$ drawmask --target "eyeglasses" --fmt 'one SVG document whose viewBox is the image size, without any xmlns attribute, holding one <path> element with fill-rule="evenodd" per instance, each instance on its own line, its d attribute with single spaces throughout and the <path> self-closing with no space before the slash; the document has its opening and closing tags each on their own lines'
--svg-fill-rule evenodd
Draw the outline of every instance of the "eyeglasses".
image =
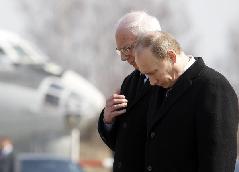
<svg viewBox="0 0 239 172">
<path fill-rule="evenodd" d="M 120 56 L 124 55 L 125 56 L 129 55 L 131 52 L 131 51 L 135 46 L 135 42 L 130 45 L 126 46 L 122 48 L 118 48 L 120 49 L 116 48 L 116 53 Z"/>
</svg>

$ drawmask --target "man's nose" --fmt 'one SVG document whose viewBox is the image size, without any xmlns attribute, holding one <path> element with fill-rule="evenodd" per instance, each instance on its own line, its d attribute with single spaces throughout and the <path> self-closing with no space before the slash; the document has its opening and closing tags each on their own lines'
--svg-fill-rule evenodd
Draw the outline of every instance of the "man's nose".
<svg viewBox="0 0 239 172">
<path fill-rule="evenodd" d="M 156 80 L 151 77 L 149 77 L 150 85 L 155 85 L 156 84 Z"/>
</svg>

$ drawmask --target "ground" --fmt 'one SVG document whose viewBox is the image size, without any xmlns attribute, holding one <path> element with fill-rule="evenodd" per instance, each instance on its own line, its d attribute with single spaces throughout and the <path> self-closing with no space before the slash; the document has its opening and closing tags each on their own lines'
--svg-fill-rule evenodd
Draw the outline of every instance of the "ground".
<svg viewBox="0 0 239 172">
<path fill-rule="evenodd" d="M 111 152 L 102 141 L 97 132 L 98 131 L 93 131 L 93 133 L 90 138 L 84 139 L 82 139 L 80 146 L 80 156 L 81 162 L 84 167 L 85 172 L 111 172 L 111 169 L 109 168 L 104 168 L 101 164 L 106 158 L 110 158 L 111 156 Z"/>
</svg>

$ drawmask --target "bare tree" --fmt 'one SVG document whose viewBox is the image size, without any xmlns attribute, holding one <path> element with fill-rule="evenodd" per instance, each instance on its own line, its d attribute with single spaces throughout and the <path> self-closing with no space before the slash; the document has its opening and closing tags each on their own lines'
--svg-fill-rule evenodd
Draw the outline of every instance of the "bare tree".
<svg viewBox="0 0 239 172">
<path fill-rule="evenodd" d="M 122 0 L 115 1 L 107 0 L 104 1 L 90 0 L 85 1 L 81 0 L 40 0 L 32 2 L 32 0 L 21 0 L 20 6 L 25 15 L 28 22 L 27 30 L 32 37 L 35 43 L 51 57 L 51 59 L 57 62 L 65 68 L 70 68 L 77 71 L 82 75 L 88 79 L 107 95 L 111 94 L 114 89 L 119 87 L 122 80 L 133 69 L 127 65 L 123 64 L 114 52 L 115 48 L 114 35 L 114 26 L 117 20 L 125 13 L 134 10 L 144 10 L 158 18 L 163 26 L 163 30 L 167 30 L 180 38 L 188 33 L 190 28 L 189 19 L 185 10 L 182 10 L 182 1 L 144 0 L 139 1 L 135 0 L 130 1 Z M 192 44 L 188 44 L 189 49 L 193 49 Z"/>
</svg>

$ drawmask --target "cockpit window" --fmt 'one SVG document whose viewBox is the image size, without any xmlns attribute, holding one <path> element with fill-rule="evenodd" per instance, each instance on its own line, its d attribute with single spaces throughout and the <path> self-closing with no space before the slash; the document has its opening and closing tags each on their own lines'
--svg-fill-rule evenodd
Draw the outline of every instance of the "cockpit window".
<svg viewBox="0 0 239 172">
<path fill-rule="evenodd" d="M 0 46 L 0 64 L 4 64 L 9 63 L 10 59 L 8 58 L 7 57 L 5 52 Z"/>
<path fill-rule="evenodd" d="M 0 47 L 0 58 L 5 55 L 5 51 Z"/>
<path fill-rule="evenodd" d="M 34 61 L 28 53 L 21 47 L 17 45 L 15 45 L 14 48 L 16 51 L 20 62 L 29 64 L 34 63 Z"/>
</svg>

